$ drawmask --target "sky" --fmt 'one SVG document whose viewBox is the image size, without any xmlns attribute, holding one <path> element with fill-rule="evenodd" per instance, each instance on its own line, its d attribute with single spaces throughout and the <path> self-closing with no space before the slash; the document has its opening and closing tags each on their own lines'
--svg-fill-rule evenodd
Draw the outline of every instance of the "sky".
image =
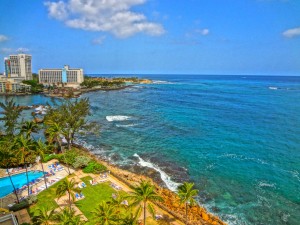
<svg viewBox="0 0 300 225">
<path fill-rule="evenodd" d="M 60 68 L 67 64 L 74 68 L 83 68 L 86 74 L 174 74 L 241 75 L 300 75 L 300 0 L 44 0 L 0 0 L 0 58 L 21 52 L 31 54 L 33 71 L 37 73 L 40 68 Z M 0 74 L 4 69 L 4 63 L 0 63 Z"/>
</svg>

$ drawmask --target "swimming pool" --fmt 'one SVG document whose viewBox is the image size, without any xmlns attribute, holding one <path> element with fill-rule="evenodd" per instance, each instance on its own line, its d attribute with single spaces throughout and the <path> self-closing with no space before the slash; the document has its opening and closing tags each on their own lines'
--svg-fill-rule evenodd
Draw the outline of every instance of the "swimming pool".
<svg viewBox="0 0 300 225">
<path fill-rule="evenodd" d="M 9 177 L 3 177 L 5 178 L 0 178 L 0 198 L 1 198 L 13 192 L 13 187 L 11 184 Z M 26 184 L 27 182 L 26 173 L 19 173 L 21 174 L 12 175 L 12 180 L 15 186 L 15 188 L 20 188 Z M 33 181 L 34 180 L 43 176 L 43 172 L 39 171 L 29 171 L 28 174 L 29 182 Z"/>
</svg>

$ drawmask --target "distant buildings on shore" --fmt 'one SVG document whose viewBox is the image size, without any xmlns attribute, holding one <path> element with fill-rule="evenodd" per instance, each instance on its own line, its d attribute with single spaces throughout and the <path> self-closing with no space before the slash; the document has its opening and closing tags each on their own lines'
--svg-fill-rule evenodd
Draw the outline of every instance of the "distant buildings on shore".
<svg viewBox="0 0 300 225">
<path fill-rule="evenodd" d="M 5 68 L 5 74 L 2 76 L 0 76 L 0 93 L 5 93 L 14 92 L 12 93 L 21 92 L 27 92 L 31 90 L 31 86 L 26 84 L 22 83 L 23 80 L 32 80 L 32 74 L 31 59 L 32 59 L 31 55 L 25 54 L 20 54 L 16 55 L 10 55 L 9 58 L 5 58 L 4 60 Z"/>
<path fill-rule="evenodd" d="M 51 84 L 59 85 L 63 85 L 67 87 L 79 87 L 79 86 L 84 80 L 83 69 L 79 69 L 71 68 L 67 65 L 66 65 L 61 69 L 40 69 L 38 74 L 39 78 L 39 83 L 43 84 L 44 85 L 53 85 Z"/>
<path fill-rule="evenodd" d="M 5 64 L 5 73 L 7 78 L 11 78 L 23 80 L 32 80 L 32 72 L 31 61 L 32 57 L 31 55 L 23 54 L 20 54 L 16 55 L 10 55 L 9 58 L 5 58 L 4 60 Z"/>
<path fill-rule="evenodd" d="M 24 80 L 33 80 L 32 71 L 32 56 L 27 54 L 18 54 L 16 55 L 11 55 L 8 57 L 4 58 L 5 73 L 1 76 L 0 74 L 0 93 L 7 93 L 30 92 L 31 86 L 23 83 Z M 55 86 L 74 87 L 78 87 L 84 80 L 83 69 L 76 69 L 65 66 L 61 69 L 40 69 L 38 74 L 39 82 L 40 83 L 46 86 L 50 86 L 57 85 Z"/>
</svg>

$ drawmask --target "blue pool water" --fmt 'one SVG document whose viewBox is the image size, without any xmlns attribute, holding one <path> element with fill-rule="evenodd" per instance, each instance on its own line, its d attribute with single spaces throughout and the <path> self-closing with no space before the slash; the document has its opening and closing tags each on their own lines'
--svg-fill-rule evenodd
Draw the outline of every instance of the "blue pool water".
<svg viewBox="0 0 300 225">
<path fill-rule="evenodd" d="M 200 191 L 199 200 L 201 204 L 230 224 L 247 225 L 299 225 L 300 218 L 300 77 L 236 76 L 211 76 L 163 75 L 146 77 L 162 81 L 151 85 L 141 85 L 118 91 L 85 93 L 82 97 L 90 98 L 92 113 L 90 119 L 101 125 L 100 136 L 88 135 L 79 137 L 81 143 L 85 143 L 93 153 L 109 158 L 110 161 L 128 168 L 139 168 L 134 165 L 152 167 L 158 170 L 169 188 L 175 189 L 177 184 L 187 180 L 194 182 Z M 51 102 L 50 98 L 38 95 L 16 97 L 15 100 L 21 105 Z"/>
<path fill-rule="evenodd" d="M 5 196 L 13 192 L 13 187 L 10 181 L 9 177 L 3 177 L 5 178 L 0 178 L 0 198 Z M 15 186 L 15 188 L 20 188 L 26 184 L 27 182 L 26 173 L 19 173 L 21 174 L 12 175 L 12 180 Z M 28 174 L 29 182 L 33 181 L 34 180 L 43 176 L 43 172 L 37 171 L 39 172 L 33 172 L 29 171 Z"/>
</svg>

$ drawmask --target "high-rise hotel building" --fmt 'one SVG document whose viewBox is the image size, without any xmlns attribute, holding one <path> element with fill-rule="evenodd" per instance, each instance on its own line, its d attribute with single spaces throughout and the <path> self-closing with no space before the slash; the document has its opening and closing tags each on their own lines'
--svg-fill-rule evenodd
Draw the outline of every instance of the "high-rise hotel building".
<svg viewBox="0 0 300 225">
<path fill-rule="evenodd" d="M 21 80 L 32 80 L 32 69 L 31 62 L 32 58 L 31 55 L 23 54 L 20 54 L 16 55 L 10 55 L 9 58 L 5 58 L 4 60 L 5 66 L 5 73 L 7 78 L 13 78 Z"/>
<path fill-rule="evenodd" d="M 79 69 L 71 68 L 67 65 L 66 65 L 61 69 L 40 69 L 39 72 L 39 83 L 41 83 L 45 85 L 60 84 L 65 84 L 68 86 L 72 86 L 76 87 L 77 86 L 84 81 L 83 69 Z"/>
<path fill-rule="evenodd" d="M 32 71 L 31 62 L 32 58 L 31 55 L 23 54 L 19 54 L 17 55 L 11 55 L 7 58 L 4 58 L 5 74 L 5 76 L 0 76 L 0 93 L 21 92 L 25 92 L 30 91 L 31 87 L 32 86 L 22 83 L 23 80 L 32 80 Z"/>
</svg>

